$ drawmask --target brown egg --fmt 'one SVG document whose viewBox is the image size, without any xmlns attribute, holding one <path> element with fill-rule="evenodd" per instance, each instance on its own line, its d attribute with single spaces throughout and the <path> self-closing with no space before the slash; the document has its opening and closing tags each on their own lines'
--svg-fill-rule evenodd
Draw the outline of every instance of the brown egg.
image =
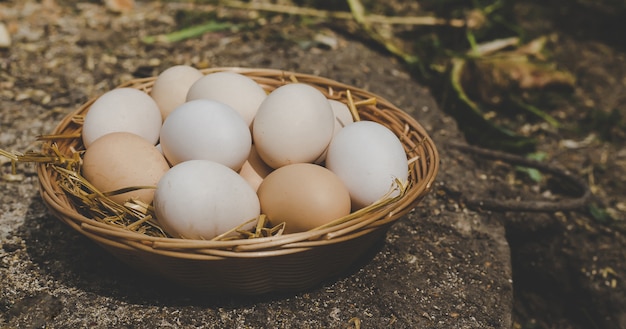
<svg viewBox="0 0 626 329">
<path fill-rule="evenodd" d="M 245 163 L 243 165 L 239 172 L 240 176 L 242 176 L 253 188 L 256 191 L 265 177 L 274 170 L 262 160 L 258 154 L 254 145 L 252 145 L 249 156 Z"/>
<path fill-rule="evenodd" d="M 257 192 L 261 205 L 261 210 L 268 218 L 272 226 L 285 222 L 285 233 L 292 233 L 306 231 L 328 223 L 334 220 L 349 214 L 351 209 L 350 196 L 348 190 L 334 173 L 321 166 L 308 163 L 298 163 L 284 166 L 275 170 L 264 179 Z"/>
<path fill-rule="evenodd" d="M 156 186 L 160 178 L 170 167 L 163 156 L 156 147 L 137 135 L 125 132 L 117 132 L 107 134 L 95 140 L 85 152 L 83 160 L 82 175 L 101 192 L 107 192 L 129 187 L 142 186 Z M 153 201 L 154 189 L 144 188 L 117 195 L 111 196 L 112 200 L 121 204 L 131 198 L 136 198 L 149 204 Z"/>
</svg>

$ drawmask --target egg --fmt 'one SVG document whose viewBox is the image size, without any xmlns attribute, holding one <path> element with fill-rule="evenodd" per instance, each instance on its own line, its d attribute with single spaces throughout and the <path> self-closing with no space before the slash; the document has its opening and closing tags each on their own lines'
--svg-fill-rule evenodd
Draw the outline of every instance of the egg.
<svg viewBox="0 0 626 329">
<path fill-rule="evenodd" d="M 235 72 L 216 72 L 208 74 L 197 81 L 191 86 L 186 97 L 187 101 L 199 99 L 206 99 L 219 101 L 230 106 L 242 116 L 248 126 L 250 126 L 257 112 L 259 106 L 266 97 L 266 93 L 262 87 L 249 77 Z"/>
<path fill-rule="evenodd" d="M 310 230 L 350 214 L 351 206 L 349 191 L 339 178 L 329 170 L 319 165 L 307 163 L 299 163 L 283 166 L 273 171 L 263 180 L 257 192 L 261 205 L 261 209 L 273 226 L 285 221 L 285 233 L 292 233 Z"/>
<path fill-rule="evenodd" d="M 269 173 L 273 171 L 273 168 L 269 167 L 259 156 L 254 145 L 253 144 L 248 158 L 240 170 L 239 173 L 253 188 L 256 191 L 263 180 Z"/>
<path fill-rule="evenodd" d="M 336 174 L 347 187 L 351 196 L 353 209 L 358 209 L 376 202 L 388 193 L 394 185 L 395 179 L 406 182 L 408 178 L 408 159 L 402 144 L 396 135 L 387 127 L 379 123 L 371 121 L 359 121 L 346 126 L 335 135 L 329 146 L 325 164 L 327 168 Z M 390 196 L 398 195 L 398 190 Z"/>
<path fill-rule="evenodd" d="M 155 146 L 135 134 L 124 132 L 116 132 L 105 135 L 93 142 L 85 152 L 83 158 L 82 175 L 101 192 L 107 192 L 129 187 L 148 186 L 156 186 L 163 174 L 169 169 L 169 165 Z M 144 188 L 109 197 L 114 201 L 121 204 L 131 198 L 135 198 L 149 204 L 153 201 L 154 188 Z"/>
<path fill-rule="evenodd" d="M 350 110 L 348 106 L 344 103 L 333 99 L 329 99 L 330 104 L 335 118 L 333 135 L 335 134 L 342 128 L 349 124 L 353 123 L 354 119 Z"/>
<path fill-rule="evenodd" d="M 350 110 L 348 106 L 342 102 L 333 99 L 329 99 L 330 104 L 335 118 L 334 125 L 333 136 L 342 128 L 349 124 L 354 122 L 354 119 Z M 316 159 L 314 163 L 323 164 L 326 158 L 327 149 L 325 150 L 320 157 Z"/>
<path fill-rule="evenodd" d="M 176 65 L 168 68 L 157 76 L 152 87 L 150 94 L 157 104 L 160 110 L 161 114 L 163 120 L 177 107 L 185 103 L 188 92 L 193 83 L 204 76 L 202 72 L 192 66 L 184 65 Z"/>
<path fill-rule="evenodd" d="M 227 105 L 216 101 L 201 99 L 187 102 L 173 110 L 163 124 L 161 129 L 160 142 L 162 150 L 167 160 L 173 165 L 189 160 L 195 160 L 199 159 L 210 160 L 220 163 L 234 170 L 239 170 L 248 157 L 251 147 L 251 134 L 248 126 L 239 114 Z"/>
<path fill-rule="evenodd" d="M 149 95 L 142 91 L 132 88 L 116 88 L 105 93 L 95 100 L 84 117 L 84 121 L 82 129 L 82 138 L 85 148 L 89 148 L 92 143 L 98 138 L 106 134 L 113 132 L 128 132 L 136 134 L 140 136 L 153 145 L 158 141 L 160 128 L 162 123 L 161 114 L 158 106 L 154 100 Z"/>
<path fill-rule="evenodd" d="M 309 85 L 301 83 L 293 83 L 279 87 L 272 91 L 260 105 L 252 126 L 253 139 L 260 157 L 272 168 L 278 168 L 287 164 L 300 163 L 310 163 L 318 159 L 327 147 L 333 135 L 335 118 L 330 104 L 322 92 Z"/>
<path fill-rule="evenodd" d="M 217 162 L 206 160 L 190 160 L 174 166 L 162 177 L 157 186 L 154 197 L 154 207 L 156 219 L 163 229 L 171 236 L 192 239 L 211 239 L 249 221 L 260 216 L 260 207 L 259 200 L 255 192 L 246 181 L 233 170 Z M 241 229 L 250 230 L 257 224 L 252 222 L 241 227 Z"/>
</svg>

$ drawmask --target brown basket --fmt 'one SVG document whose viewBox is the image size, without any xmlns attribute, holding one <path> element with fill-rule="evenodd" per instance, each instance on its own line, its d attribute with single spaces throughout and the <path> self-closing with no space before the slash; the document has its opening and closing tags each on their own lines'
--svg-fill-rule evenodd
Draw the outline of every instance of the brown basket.
<svg viewBox="0 0 626 329">
<path fill-rule="evenodd" d="M 131 267 L 162 277 L 187 287 L 212 293 L 247 294 L 260 294 L 270 292 L 293 292 L 309 289 L 328 279 L 346 272 L 378 242 L 382 241 L 390 225 L 414 208 L 430 189 L 438 171 L 439 158 L 436 147 L 424 129 L 415 119 L 386 100 L 363 90 L 321 77 L 277 70 L 237 68 L 210 68 L 202 71 L 206 74 L 221 71 L 234 71 L 252 78 L 268 92 L 282 85 L 296 81 L 314 85 L 329 98 L 345 99 L 348 89 L 356 102 L 376 97 L 377 105 L 359 106 L 358 112 L 362 120 L 376 121 L 390 128 L 402 141 L 410 161 L 409 187 L 398 201 L 349 221 L 332 227 L 299 233 L 249 239 L 222 241 L 191 240 L 150 236 L 100 222 L 86 217 L 77 210 L 76 200 L 67 195 L 59 186 L 55 170 L 45 164 L 37 166 L 42 197 L 55 216 L 65 223 L 94 241 Z M 95 99 L 92 99 L 62 120 L 53 133 L 57 135 L 77 134 L 82 127 L 72 119 L 77 115 L 84 115 Z M 64 154 L 71 154 L 73 150 L 84 149 L 80 137 L 56 140 L 59 150 Z M 119 87 L 131 87 L 149 92 L 156 77 L 152 77 L 129 82 Z"/>
</svg>

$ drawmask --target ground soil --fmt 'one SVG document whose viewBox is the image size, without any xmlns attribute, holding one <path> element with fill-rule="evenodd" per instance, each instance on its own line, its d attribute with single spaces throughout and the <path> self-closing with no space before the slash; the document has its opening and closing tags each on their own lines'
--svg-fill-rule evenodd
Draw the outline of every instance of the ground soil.
<svg viewBox="0 0 626 329">
<path fill-rule="evenodd" d="M 586 328 L 626 328 L 626 188 L 624 178 L 626 174 L 626 135 L 620 122 L 626 115 L 626 49 L 610 36 L 619 34 L 625 26 L 609 12 L 578 6 L 565 6 L 558 3 L 521 5 L 518 9 L 519 24 L 533 33 L 551 35 L 549 46 L 555 64 L 574 73 L 577 79 L 574 91 L 559 99 L 549 113 L 572 128 L 555 131 L 539 124 L 528 124 L 525 129 L 540 140 L 538 149 L 547 154 L 548 161 L 558 164 L 585 179 L 593 192 L 592 205 L 580 210 L 549 213 L 505 212 L 497 216 L 505 221 L 513 268 L 515 304 L 513 321 L 515 328 L 581 329 Z M 89 76 L 74 76 L 67 73 L 68 81 L 47 81 L 44 73 L 38 81 L 30 81 L 33 86 L 43 86 L 49 90 L 44 92 L 8 81 L 0 80 L 5 98 L 32 98 L 45 103 L 52 109 L 82 102 L 89 97 L 109 89 L 121 82 L 110 79 L 112 70 L 124 69 L 124 58 L 109 58 L 98 53 L 115 43 L 115 33 L 86 35 L 89 31 L 75 31 L 80 40 L 80 50 L 68 46 L 60 40 L 58 48 L 50 49 L 42 56 L 36 42 L 32 41 L 29 58 L 11 58 L 0 62 L 3 66 L 26 60 L 42 70 L 72 70 L 64 66 L 63 57 L 75 57 L 78 50 L 82 53 L 87 66 L 92 65 L 96 74 Z M 558 185 L 548 181 L 534 182 L 511 166 L 501 162 L 488 161 L 475 157 L 480 170 L 493 185 L 489 192 L 492 196 L 506 196 L 538 199 L 563 192 Z M 93 2 L 75 5 L 75 15 L 58 17 L 54 1 L 43 1 L 51 4 L 49 15 L 55 19 L 82 20 L 86 26 L 98 18 L 89 7 L 99 5 Z M 297 35 L 303 31 L 275 30 L 268 27 L 261 33 L 247 32 L 237 37 L 260 41 L 264 38 L 283 38 L 288 42 L 298 42 Z M 115 75 L 119 79 L 152 75 L 168 63 L 154 63 L 147 57 L 145 65 L 133 69 L 127 76 Z M 54 95 L 53 83 L 79 84 L 81 93 Z M 174 22 L 163 22 L 161 26 L 137 34 L 165 33 L 174 26 Z M 210 34 L 203 38 L 223 37 L 223 41 L 211 43 L 219 46 L 234 40 L 232 35 Z M 241 58 L 257 56 L 244 46 L 240 51 Z M 21 35 L 33 33 L 32 39 L 37 40 L 39 31 L 20 30 Z M 195 62 L 190 58 L 174 58 L 170 62 Z M 52 110 L 47 114 L 54 122 L 61 117 Z M 136 52 L 130 43 L 127 50 L 131 54 Z M 159 50 L 152 50 L 152 55 L 158 58 Z M 56 1 L 63 6 L 71 6 L 62 1 Z M 53 95 L 52 100 L 45 100 L 46 95 Z M 19 90 L 20 95 L 14 95 L 12 90 Z M 276 24 L 280 25 L 280 18 L 274 18 Z M 101 60 L 92 62 L 96 54 Z M 210 48 L 198 51 L 210 53 Z M 196 62 L 200 66 L 212 63 Z"/>
<path fill-rule="evenodd" d="M 626 270 L 625 206 L 626 198 L 626 163 L 624 119 L 626 115 L 626 52 L 622 42 L 614 37 L 624 27 L 622 18 L 625 11 L 616 7 L 612 10 L 572 3 L 562 4 L 558 1 L 518 6 L 519 24 L 531 32 L 553 35 L 549 48 L 555 64 L 572 72 L 577 80 L 573 92 L 559 101 L 551 113 L 572 128 L 552 133 L 537 133 L 541 140 L 538 148 L 547 153 L 549 159 L 567 168 L 586 180 L 593 194 L 591 206 L 581 211 L 539 215 L 523 214 L 507 223 L 507 238 L 511 247 L 515 287 L 515 317 L 518 324 L 525 328 L 626 328 L 626 296 L 624 282 Z M 580 142 L 573 147 L 567 147 L 567 141 Z M 601 124 L 597 117 L 612 117 Z M 594 212 L 601 207 L 606 213 Z"/>
</svg>

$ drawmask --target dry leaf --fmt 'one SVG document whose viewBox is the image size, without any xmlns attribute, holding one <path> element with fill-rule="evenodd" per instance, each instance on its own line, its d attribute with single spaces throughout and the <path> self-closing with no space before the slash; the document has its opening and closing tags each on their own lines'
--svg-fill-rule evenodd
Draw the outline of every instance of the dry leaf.
<svg viewBox="0 0 626 329">
<path fill-rule="evenodd" d="M 11 43 L 11 38 L 9 33 L 8 30 L 4 24 L 0 22 L 0 48 L 6 48 L 10 47 Z"/>
<path fill-rule="evenodd" d="M 133 0 L 106 0 L 104 1 L 106 8 L 114 12 L 123 13 L 129 12 L 133 9 L 135 4 Z"/>
</svg>

